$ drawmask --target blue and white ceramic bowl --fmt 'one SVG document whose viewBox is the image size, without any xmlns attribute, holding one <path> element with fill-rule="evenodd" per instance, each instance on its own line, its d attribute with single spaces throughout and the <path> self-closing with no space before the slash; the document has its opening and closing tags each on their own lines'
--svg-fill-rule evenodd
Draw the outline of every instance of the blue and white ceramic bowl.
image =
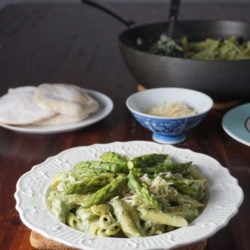
<svg viewBox="0 0 250 250">
<path fill-rule="evenodd" d="M 154 141 L 161 143 L 174 144 L 183 141 L 186 137 L 185 133 L 192 128 L 199 124 L 202 120 L 207 114 L 213 106 L 213 100 L 207 95 L 201 92 L 189 89 L 181 88 L 175 88 L 167 87 L 165 88 L 156 88 L 150 89 L 135 93 L 128 97 L 126 101 L 126 105 L 127 107 L 138 122 L 143 126 L 153 132 L 152 137 Z M 160 105 L 167 102 L 167 103 L 178 102 L 183 102 L 196 111 L 195 115 L 188 116 L 175 118 L 158 116 L 147 114 L 146 112 L 152 107 Z"/>
</svg>

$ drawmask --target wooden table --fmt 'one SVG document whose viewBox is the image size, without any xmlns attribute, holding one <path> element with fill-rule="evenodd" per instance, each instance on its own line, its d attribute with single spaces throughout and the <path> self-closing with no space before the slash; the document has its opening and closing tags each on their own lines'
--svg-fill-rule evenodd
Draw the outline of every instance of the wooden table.
<svg viewBox="0 0 250 250">
<path fill-rule="evenodd" d="M 15 201 L 13 196 L 18 178 L 35 164 L 42 162 L 48 157 L 56 154 L 65 149 L 76 146 L 98 143 L 108 143 L 114 141 L 143 140 L 151 140 L 151 135 L 132 118 L 125 105 L 125 101 L 128 96 L 137 90 L 135 81 L 130 74 L 122 61 L 117 44 L 117 35 L 126 28 L 107 15 L 90 7 L 75 3 L 76 4 L 36 4 L 10 5 L 0 11 L 0 95 L 4 94 L 8 88 L 26 85 L 37 85 L 43 82 L 65 82 L 100 91 L 112 98 L 114 105 L 114 110 L 107 118 L 89 127 L 72 132 L 49 135 L 42 135 L 22 134 L 0 128 L 0 250 L 32 249 L 29 240 L 30 229 L 23 225 L 15 208 Z M 208 240 L 207 250 L 248 250 L 250 246 L 250 212 L 250 148 L 230 138 L 223 130 L 221 126 L 221 119 L 226 110 L 212 110 L 206 119 L 188 134 L 188 139 L 176 147 L 187 148 L 210 155 L 220 161 L 222 165 L 226 166 L 238 180 L 245 193 L 245 200 L 238 213 L 228 225 Z M 250 5 L 228 4 L 192 4 L 183 4 L 180 13 L 180 19 L 214 18 L 250 21 Z M 168 13 L 168 4 L 112 4 L 120 13 L 133 19 L 139 24 L 166 20 Z"/>
</svg>

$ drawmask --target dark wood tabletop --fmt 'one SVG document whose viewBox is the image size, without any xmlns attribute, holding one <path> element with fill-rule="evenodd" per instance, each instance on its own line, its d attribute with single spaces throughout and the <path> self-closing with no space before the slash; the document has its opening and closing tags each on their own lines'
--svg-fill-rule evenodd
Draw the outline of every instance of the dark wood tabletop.
<svg viewBox="0 0 250 250">
<path fill-rule="evenodd" d="M 32 250 L 29 240 L 30 230 L 21 221 L 15 207 L 14 193 L 16 189 L 16 183 L 20 176 L 45 159 L 71 147 L 99 143 L 107 143 L 115 141 L 144 140 L 152 141 L 151 134 L 134 120 L 125 105 L 126 98 L 131 94 L 137 91 L 137 83 L 130 74 L 122 60 L 117 44 L 117 38 L 119 33 L 126 29 L 123 25 L 104 13 L 79 3 L 65 4 L 35 4 L 9 5 L 0 11 L 0 95 L 5 94 L 9 88 L 28 85 L 37 85 L 44 82 L 59 82 L 70 83 L 102 92 L 110 97 L 114 103 L 114 108 L 110 115 L 93 125 L 74 131 L 65 133 L 37 135 L 14 132 L 0 127 L 0 250 Z M 250 215 L 250 148 L 234 140 L 223 131 L 221 124 L 222 117 L 227 110 L 213 109 L 205 119 L 194 129 L 189 132 L 185 141 L 176 145 L 176 147 L 187 148 L 210 155 L 230 170 L 231 174 L 237 178 L 245 194 L 244 201 L 237 215 L 233 217 L 229 224 L 213 236 L 208 239 L 206 250 L 250 250 Z M 180 19 L 227 19 L 245 21 L 250 21 L 250 4 L 196 4 L 184 3 L 180 12 Z M 168 4 L 160 3 L 115 3 L 109 4 L 123 15 L 133 20 L 138 24 L 167 20 L 168 12 Z"/>
</svg>

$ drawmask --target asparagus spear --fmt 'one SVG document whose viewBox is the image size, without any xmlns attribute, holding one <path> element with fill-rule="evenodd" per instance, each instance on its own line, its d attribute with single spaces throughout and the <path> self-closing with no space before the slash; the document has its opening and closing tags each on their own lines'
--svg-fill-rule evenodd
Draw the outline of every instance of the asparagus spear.
<svg viewBox="0 0 250 250">
<path fill-rule="evenodd" d="M 195 199 L 199 201 L 203 199 L 205 194 L 204 190 L 206 185 L 204 180 L 191 180 L 185 179 L 183 180 L 171 180 L 173 184 L 174 187 L 179 191 L 184 194 L 186 194 Z"/>
<path fill-rule="evenodd" d="M 192 164 L 191 162 L 184 163 L 170 162 L 168 163 L 160 163 L 153 166 L 152 167 L 136 168 L 133 169 L 133 172 L 135 176 L 140 177 L 144 175 L 144 174 L 153 175 L 153 176 L 159 173 L 163 172 L 182 173 L 187 171 Z"/>
<path fill-rule="evenodd" d="M 87 169 L 85 168 L 92 169 L 99 169 L 111 172 L 118 173 L 123 171 L 122 166 L 117 163 L 110 162 L 106 162 L 93 160 L 94 161 L 89 161 L 81 162 L 76 165 L 75 164 L 74 170 L 79 169 Z"/>
<path fill-rule="evenodd" d="M 154 208 L 159 209 L 161 208 L 161 204 L 158 202 L 153 193 L 151 193 L 145 184 L 140 184 L 136 179 L 131 170 L 128 175 L 128 185 L 138 196 L 142 198 L 144 205 L 149 208 Z"/>
<path fill-rule="evenodd" d="M 167 157 L 167 155 L 165 154 L 159 154 L 156 153 L 152 154 L 147 154 L 132 158 L 133 159 L 129 160 L 127 164 L 129 169 L 138 168 L 150 167 L 155 165 L 159 163 L 163 163 Z"/>
<path fill-rule="evenodd" d="M 103 153 L 100 157 L 100 159 L 106 162 L 116 163 L 116 164 L 120 165 L 121 169 L 120 168 L 121 172 L 126 173 L 128 172 L 127 163 L 127 159 L 123 156 L 122 155 L 115 152 L 110 151 L 108 152 Z"/>
<path fill-rule="evenodd" d="M 79 178 L 81 178 L 85 176 L 96 176 L 100 174 L 105 173 L 108 171 L 103 169 L 90 168 L 86 166 L 86 165 L 82 163 L 84 162 L 80 162 L 76 164 L 70 172 L 71 172 L 71 174 Z"/>
<path fill-rule="evenodd" d="M 125 175 L 123 174 L 119 174 L 116 178 L 112 179 L 111 182 L 95 192 L 91 196 L 84 206 L 86 208 L 88 208 L 94 205 L 97 205 L 103 203 L 108 200 L 109 200 L 120 193 L 119 192 L 126 182 L 127 180 Z"/>
<path fill-rule="evenodd" d="M 179 192 L 174 188 L 169 186 L 168 189 L 167 198 L 169 201 L 179 205 L 188 204 L 193 208 L 202 209 L 204 206 L 205 205 L 196 200 L 192 198 L 188 195 L 183 194 Z"/>
<path fill-rule="evenodd" d="M 82 179 L 73 183 L 69 184 L 66 190 L 66 193 L 69 194 L 84 194 L 94 192 L 107 184 L 111 181 L 111 179 L 115 177 L 115 174 L 111 173 L 103 173 L 97 176 L 94 176 L 82 178 Z"/>
<path fill-rule="evenodd" d="M 192 164 L 192 162 L 178 163 L 180 162 L 171 162 L 173 163 L 162 164 L 159 168 L 162 170 L 159 172 L 166 172 L 168 171 L 174 173 L 183 173 L 187 171 Z"/>
</svg>

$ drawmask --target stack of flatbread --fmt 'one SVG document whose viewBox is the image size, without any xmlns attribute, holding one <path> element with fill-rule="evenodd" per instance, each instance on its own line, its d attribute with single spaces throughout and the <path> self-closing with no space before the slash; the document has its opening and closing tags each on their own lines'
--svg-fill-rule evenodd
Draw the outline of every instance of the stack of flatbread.
<svg viewBox="0 0 250 250">
<path fill-rule="evenodd" d="M 0 98 L 0 122 L 4 124 L 18 126 L 33 125 L 48 126 L 79 122 L 87 118 L 92 113 L 98 109 L 99 105 L 95 99 L 88 95 L 86 91 L 75 85 L 59 83 L 43 83 L 36 87 L 34 86 L 27 86 L 9 89 L 7 93 Z"/>
</svg>

